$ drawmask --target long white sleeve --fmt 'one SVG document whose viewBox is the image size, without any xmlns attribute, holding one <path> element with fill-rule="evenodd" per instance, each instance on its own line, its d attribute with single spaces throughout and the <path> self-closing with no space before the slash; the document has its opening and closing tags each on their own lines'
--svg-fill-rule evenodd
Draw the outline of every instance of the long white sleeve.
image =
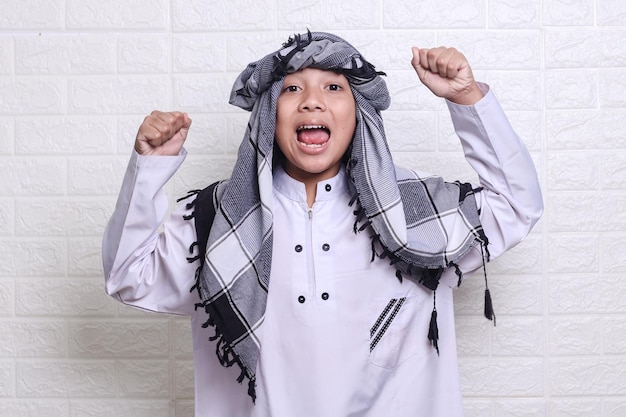
<svg viewBox="0 0 626 417">
<path fill-rule="evenodd" d="M 195 292 L 191 293 L 198 261 L 191 263 L 187 262 L 190 243 L 196 241 L 194 223 L 183 219 L 184 204 L 163 221 L 168 209 L 168 200 L 162 188 L 181 165 L 186 155 L 184 149 L 179 156 L 141 156 L 133 151 L 124 179 L 115 209 L 105 231 L 103 241 L 103 260 L 106 292 L 125 303 L 149 310 L 188 315 L 192 313 L 195 302 L 199 301 Z M 164 227 L 159 231 L 162 221 Z"/>
<path fill-rule="evenodd" d="M 543 211 L 543 201 L 535 167 L 527 149 L 512 127 L 493 93 L 485 85 L 480 84 L 485 96 L 473 106 L 464 106 L 447 102 L 455 130 L 460 139 L 466 159 L 478 175 L 483 191 L 477 194 L 477 200 L 482 225 L 489 242 L 489 251 L 492 259 L 502 254 L 522 241 L 529 233 L 540 217 Z M 463 260 L 460 267 L 465 272 L 474 270 L 482 266 L 482 256 L 478 250 L 473 250 Z M 452 278 L 453 272 L 447 271 L 447 278 Z"/>
</svg>

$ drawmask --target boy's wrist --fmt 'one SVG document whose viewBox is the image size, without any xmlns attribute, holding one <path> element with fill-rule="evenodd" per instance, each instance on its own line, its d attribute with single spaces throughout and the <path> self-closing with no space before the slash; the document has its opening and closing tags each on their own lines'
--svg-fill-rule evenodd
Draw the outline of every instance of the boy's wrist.
<svg viewBox="0 0 626 417">
<path fill-rule="evenodd" d="M 474 105 L 484 97 L 483 93 L 476 82 L 473 82 L 469 88 L 454 96 L 449 98 L 449 102 L 450 101 L 456 104 L 463 105 Z"/>
</svg>

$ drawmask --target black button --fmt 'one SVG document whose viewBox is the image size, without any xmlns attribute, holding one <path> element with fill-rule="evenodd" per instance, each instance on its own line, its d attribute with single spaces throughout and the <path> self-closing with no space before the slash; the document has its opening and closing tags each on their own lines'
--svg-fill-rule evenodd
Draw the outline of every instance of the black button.
<svg viewBox="0 0 626 417">
<path fill-rule="evenodd" d="M 330 192 L 332 188 L 330 184 L 326 184 L 325 186 L 325 190 L 328 192 Z"/>
<path fill-rule="evenodd" d="M 298 297 L 298 302 L 301 303 L 301 304 L 305 302 L 305 297 L 301 295 L 301 296 Z"/>
<path fill-rule="evenodd" d="M 294 249 L 295 249 L 295 251 L 299 253 L 300 252 L 301 252 L 303 248 L 302 247 L 301 245 L 296 245 Z"/>
<path fill-rule="evenodd" d="M 321 298 L 324 300 L 328 300 L 329 296 L 330 295 L 326 292 L 324 292 L 323 294 L 322 292 Z"/>
<path fill-rule="evenodd" d="M 329 251 L 330 249 L 330 245 L 326 243 L 322 245 L 323 252 L 324 251 Z"/>
</svg>

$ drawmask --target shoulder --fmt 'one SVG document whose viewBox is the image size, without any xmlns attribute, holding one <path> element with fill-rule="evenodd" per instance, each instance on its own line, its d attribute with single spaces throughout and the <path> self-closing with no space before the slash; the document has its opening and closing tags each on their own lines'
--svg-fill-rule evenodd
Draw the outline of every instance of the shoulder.
<svg viewBox="0 0 626 417">
<path fill-rule="evenodd" d="M 425 182 L 432 181 L 439 181 L 443 179 L 438 176 L 428 173 L 407 168 L 395 165 L 395 171 L 396 179 L 398 183 L 417 181 L 421 181 Z"/>
<path fill-rule="evenodd" d="M 208 221 L 210 227 L 216 211 L 227 184 L 228 184 L 228 180 L 220 180 L 209 185 L 205 188 L 197 192 L 196 198 L 193 203 L 194 209 L 194 216 L 196 219 L 196 223 Z"/>
<path fill-rule="evenodd" d="M 201 203 L 202 204 L 212 204 L 215 206 L 217 202 L 223 193 L 224 187 L 229 180 L 221 180 L 210 184 L 205 188 L 201 190 L 197 193 L 196 202 L 196 206 Z"/>
</svg>

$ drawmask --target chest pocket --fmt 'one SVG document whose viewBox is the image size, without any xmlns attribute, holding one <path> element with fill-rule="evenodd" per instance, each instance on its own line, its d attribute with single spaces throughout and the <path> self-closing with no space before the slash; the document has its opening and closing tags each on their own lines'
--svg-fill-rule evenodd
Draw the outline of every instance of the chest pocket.
<svg viewBox="0 0 626 417">
<path fill-rule="evenodd" d="M 414 296 L 388 298 L 374 297 L 371 301 L 370 311 L 372 312 L 369 342 L 370 358 L 370 364 L 392 370 L 408 359 L 418 356 L 426 355 L 431 349 L 427 339 L 430 311 L 427 311 L 427 315 L 422 314 L 422 310 L 429 305 L 422 297 Z"/>
</svg>

